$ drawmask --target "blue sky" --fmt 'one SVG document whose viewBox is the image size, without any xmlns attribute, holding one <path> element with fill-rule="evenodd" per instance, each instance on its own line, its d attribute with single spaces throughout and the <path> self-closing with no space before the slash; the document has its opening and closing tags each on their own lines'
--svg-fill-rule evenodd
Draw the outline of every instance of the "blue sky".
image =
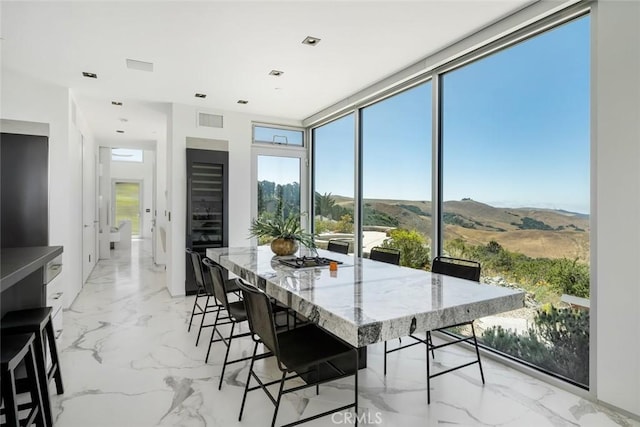
<svg viewBox="0 0 640 427">
<path fill-rule="evenodd" d="M 300 160 L 297 158 L 260 155 L 258 158 L 258 169 L 257 178 L 259 182 L 265 180 L 281 184 L 285 184 L 295 182 L 299 182 L 300 178 Z"/>
<path fill-rule="evenodd" d="M 590 92 L 589 17 L 584 17 L 443 75 L 443 191 L 445 200 L 458 200 L 466 197 L 495 206 L 553 208 L 589 213 L 589 126 Z M 431 201 L 431 82 L 427 83 L 363 109 L 363 197 Z M 354 124 L 353 116 L 349 116 L 316 129 L 316 192 L 353 196 L 354 156 L 353 152 Z"/>
</svg>

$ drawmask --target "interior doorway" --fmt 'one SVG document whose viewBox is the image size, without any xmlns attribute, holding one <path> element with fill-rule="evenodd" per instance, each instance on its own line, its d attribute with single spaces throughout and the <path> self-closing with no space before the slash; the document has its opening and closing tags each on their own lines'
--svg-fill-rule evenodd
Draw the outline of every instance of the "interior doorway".
<svg viewBox="0 0 640 427">
<path fill-rule="evenodd" d="M 88 278 L 96 263 L 98 255 L 98 214 L 97 197 L 98 191 L 96 174 L 97 166 L 97 155 L 91 141 L 86 141 L 82 134 L 78 132 L 82 151 L 82 207 L 83 229 L 83 244 L 82 283 L 84 284 Z"/>
<path fill-rule="evenodd" d="M 131 224 L 131 238 L 140 238 L 142 229 L 141 218 L 142 218 L 141 207 L 142 186 L 140 181 L 118 180 L 113 183 L 114 226 L 119 227 L 122 222 L 128 220 Z"/>
</svg>

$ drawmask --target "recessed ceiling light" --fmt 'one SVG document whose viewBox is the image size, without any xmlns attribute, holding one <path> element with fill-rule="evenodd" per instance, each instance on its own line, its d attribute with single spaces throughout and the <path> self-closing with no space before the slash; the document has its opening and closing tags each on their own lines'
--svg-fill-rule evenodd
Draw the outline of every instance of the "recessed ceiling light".
<svg viewBox="0 0 640 427">
<path fill-rule="evenodd" d="M 275 70 L 271 70 L 269 74 L 270 75 L 278 77 L 284 74 L 284 72 L 283 71 Z"/>
<path fill-rule="evenodd" d="M 318 44 L 321 40 L 322 39 L 310 36 L 307 36 L 302 42 L 302 43 L 307 45 L 314 46 Z"/>
<path fill-rule="evenodd" d="M 151 72 L 153 72 L 154 63 L 147 62 L 131 59 L 126 59 L 126 62 L 127 68 L 137 70 Z"/>
<path fill-rule="evenodd" d="M 85 77 L 92 78 L 96 79 L 97 78 L 97 74 L 88 72 L 82 72 L 82 75 Z"/>
<path fill-rule="evenodd" d="M 124 130 L 116 130 L 117 133 L 121 133 L 121 134 L 125 132 Z"/>
<path fill-rule="evenodd" d="M 115 106 L 122 106 L 123 104 L 122 102 L 116 101 L 112 101 L 111 104 Z"/>
<path fill-rule="evenodd" d="M 206 98 L 207 95 L 206 94 L 198 93 L 197 93 L 196 92 L 195 97 L 200 98 Z"/>
<path fill-rule="evenodd" d="M 248 104 L 248 100 L 238 100 L 237 103 L 240 104 Z"/>
</svg>

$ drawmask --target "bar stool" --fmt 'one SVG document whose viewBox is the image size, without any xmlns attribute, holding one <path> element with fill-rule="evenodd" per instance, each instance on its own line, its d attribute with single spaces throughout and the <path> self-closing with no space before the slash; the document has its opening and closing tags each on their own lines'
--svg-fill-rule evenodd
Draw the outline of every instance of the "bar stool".
<svg viewBox="0 0 640 427">
<path fill-rule="evenodd" d="M 52 307 L 40 307 L 38 308 L 28 309 L 8 312 L 0 321 L 3 340 L 7 336 L 16 334 L 31 333 L 35 335 L 34 347 L 35 351 L 35 358 L 42 398 L 44 417 L 48 426 L 53 425 L 53 420 L 50 403 L 48 382 L 53 378 L 55 381 L 57 394 L 62 394 L 64 391 L 51 315 Z M 46 360 L 46 349 L 45 342 L 48 342 L 49 353 L 51 358 L 51 368 L 47 371 Z"/>
<path fill-rule="evenodd" d="M 40 389 L 39 378 L 35 364 L 34 349 L 35 333 L 3 336 L 2 340 L 0 376 L 2 385 L 1 390 L 2 401 L 4 402 L 4 413 L 6 420 L 6 426 L 17 427 L 21 425 L 28 426 L 34 423 L 38 426 L 45 426 L 42 394 Z M 24 360 L 27 374 L 26 389 L 30 395 L 30 403 L 17 404 L 18 386 L 15 371 Z M 21 420 L 18 412 L 29 409 L 28 415 Z"/>
</svg>

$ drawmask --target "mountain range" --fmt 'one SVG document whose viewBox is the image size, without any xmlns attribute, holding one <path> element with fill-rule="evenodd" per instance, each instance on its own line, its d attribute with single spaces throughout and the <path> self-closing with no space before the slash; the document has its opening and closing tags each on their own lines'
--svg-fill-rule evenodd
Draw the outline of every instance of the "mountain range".
<svg viewBox="0 0 640 427">
<path fill-rule="evenodd" d="M 589 262 L 589 215 L 561 210 L 522 207 L 514 208 L 496 207 L 467 198 L 459 201 L 445 201 L 443 209 L 444 231 L 444 240 L 459 238 L 472 245 L 484 245 L 494 240 L 508 250 L 522 253 L 531 257 L 560 258 L 564 257 Z M 378 199 L 364 199 L 365 207 L 398 220 L 398 227 L 417 230 L 429 235 L 432 222 L 430 201 L 417 201 Z M 353 207 L 353 198 L 333 195 L 336 204 L 346 207 Z"/>
</svg>

